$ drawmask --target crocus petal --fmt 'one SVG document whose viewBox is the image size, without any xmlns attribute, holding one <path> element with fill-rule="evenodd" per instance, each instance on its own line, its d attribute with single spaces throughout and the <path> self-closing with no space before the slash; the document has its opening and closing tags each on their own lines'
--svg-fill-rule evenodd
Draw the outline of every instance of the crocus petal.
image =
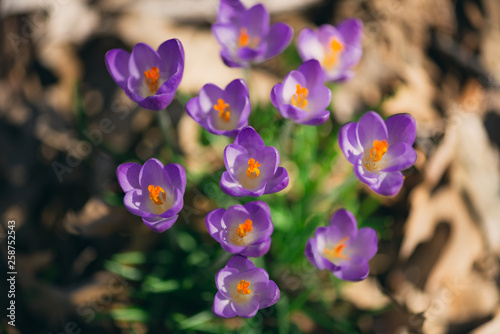
<svg viewBox="0 0 500 334">
<path fill-rule="evenodd" d="M 162 94 L 158 94 L 162 88 L 166 83 L 163 84 L 157 92 L 157 95 L 153 95 L 145 97 L 142 96 L 140 92 L 141 88 L 137 82 L 143 79 L 138 79 L 132 76 L 128 78 L 127 86 L 125 90 L 127 96 L 143 108 L 156 111 L 164 109 L 172 102 L 175 95 L 175 90 L 168 91 Z"/>
<path fill-rule="evenodd" d="M 129 66 L 130 74 L 137 78 L 144 78 L 144 71 L 150 70 L 153 67 L 160 67 L 160 57 L 156 51 L 148 45 L 144 43 L 139 43 L 134 46 L 132 51 Z"/>
<path fill-rule="evenodd" d="M 341 22 L 337 27 L 337 29 L 342 36 L 345 43 L 345 49 L 341 56 L 342 58 L 342 66 L 349 68 L 357 64 L 361 58 L 362 54 L 362 48 L 363 24 L 361 20 L 357 19 L 348 19 Z"/>
<path fill-rule="evenodd" d="M 118 49 L 112 49 L 106 53 L 105 60 L 106 66 L 110 74 L 115 82 L 123 89 L 125 89 L 129 75 L 129 65 L 130 53 L 124 50 Z"/>
<path fill-rule="evenodd" d="M 188 115 L 193 118 L 196 122 L 203 126 L 205 123 L 205 113 L 201 108 L 199 102 L 199 97 L 192 97 L 187 103 L 185 108 Z"/>
<path fill-rule="evenodd" d="M 368 277 L 369 271 L 369 266 L 368 261 L 364 258 L 360 256 L 353 255 L 350 259 L 346 268 L 338 271 L 334 271 L 334 275 L 341 279 L 349 281 L 360 281 Z"/>
<path fill-rule="evenodd" d="M 146 212 L 141 208 L 141 204 L 143 196 L 142 190 L 138 189 L 134 189 L 132 190 L 127 192 L 124 197 L 123 202 L 126 208 L 132 213 L 139 216 L 143 216 L 145 215 L 150 216 L 152 215 L 147 212 Z"/>
<path fill-rule="evenodd" d="M 278 167 L 275 174 L 272 179 L 268 181 L 264 192 L 266 194 L 270 194 L 278 192 L 284 189 L 288 186 L 289 182 L 289 177 L 288 173 L 285 168 L 281 167 Z"/>
<path fill-rule="evenodd" d="M 231 306 L 231 299 L 225 297 L 219 292 L 218 292 L 215 297 L 212 309 L 213 313 L 218 317 L 224 318 L 228 318 L 236 316 L 235 312 Z"/>
<path fill-rule="evenodd" d="M 404 181 L 404 178 L 402 173 L 398 171 L 393 172 L 381 173 L 381 179 L 380 183 L 372 186 L 370 186 L 374 191 L 381 195 L 386 196 L 393 196 L 397 194 L 401 188 Z"/>
<path fill-rule="evenodd" d="M 168 190 L 172 190 L 170 179 L 168 179 L 164 170 L 164 166 L 158 159 L 152 158 L 145 162 L 145 163 L 142 167 L 139 176 L 139 182 L 142 189 L 147 189 L 149 185 L 156 185 L 154 186 L 160 185 L 163 189 L 167 184 L 169 188 Z"/>
<path fill-rule="evenodd" d="M 232 176 L 236 176 L 238 169 L 239 165 L 242 165 L 248 162 L 248 154 L 246 149 L 242 146 L 234 144 L 231 144 L 226 146 L 224 150 L 224 160 L 225 166 Z"/>
<path fill-rule="evenodd" d="M 357 235 L 357 223 L 355 218 L 352 213 L 344 209 L 338 209 L 332 217 L 330 222 L 330 226 L 335 226 L 338 230 L 339 235 L 338 240 L 348 236 L 350 240 L 355 240 Z"/>
<path fill-rule="evenodd" d="M 239 273 L 238 269 L 227 267 L 218 271 L 215 278 L 216 285 L 219 291 L 223 296 L 227 298 L 231 298 L 231 293 L 228 289 L 232 288 L 237 280 L 237 276 Z"/>
<path fill-rule="evenodd" d="M 274 227 L 271 221 L 271 212 L 269 207 L 267 203 L 262 201 L 253 201 L 255 202 L 250 202 L 244 205 L 244 206 L 251 215 L 254 221 L 254 225 L 261 229 L 265 234 L 269 236 L 272 234 Z"/>
<path fill-rule="evenodd" d="M 255 268 L 255 265 L 249 260 L 246 257 L 238 255 L 233 255 L 228 261 L 225 267 L 226 268 L 233 268 L 237 270 L 241 273 L 247 270 Z"/>
<path fill-rule="evenodd" d="M 338 143 L 343 153 L 350 163 L 355 164 L 359 157 L 363 153 L 363 149 L 360 144 L 358 140 L 357 131 L 357 123 L 347 123 L 340 129 L 338 137 Z"/>
<path fill-rule="evenodd" d="M 382 160 L 386 163 L 386 167 L 381 172 L 391 172 L 403 170 L 408 168 L 414 164 L 416 160 L 417 156 L 415 150 L 409 145 L 403 142 L 398 142 L 390 146 L 389 146 L 387 151 Z"/>
<path fill-rule="evenodd" d="M 120 185 L 124 192 L 127 192 L 133 189 L 140 189 L 139 178 L 139 174 L 141 169 L 141 165 L 136 163 L 125 163 L 117 166 L 117 177 Z"/>
<path fill-rule="evenodd" d="M 323 124 L 327 121 L 330 116 L 330 112 L 327 110 L 321 112 L 316 114 L 315 116 L 306 120 L 298 121 L 298 123 L 305 125 L 318 126 Z"/>
<path fill-rule="evenodd" d="M 245 250 L 241 252 L 241 255 L 249 257 L 259 257 L 264 255 L 269 251 L 271 243 L 271 238 L 267 238 L 263 240 L 258 241 L 260 242 L 259 243 L 252 245 L 248 246 Z"/>
<path fill-rule="evenodd" d="M 257 49 L 247 48 L 249 47 L 244 47 L 238 49 L 236 54 L 238 59 L 243 63 L 245 64 L 249 63 L 254 59 L 258 57 L 261 53 L 261 51 Z"/>
<path fill-rule="evenodd" d="M 289 44 L 293 35 L 293 29 L 289 26 L 283 23 L 276 23 L 271 26 L 267 39 L 267 49 L 264 55 L 264 59 L 269 59 L 277 55 L 283 51 Z"/>
<path fill-rule="evenodd" d="M 407 114 L 397 114 L 399 115 L 394 115 L 388 118 L 385 122 L 388 132 L 388 144 L 391 145 L 397 142 L 403 142 L 411 146 L 412 146 L 415 141 L 416 135 L 416 121 L 411 115 Z"/>
<path fill-rule="evenodd" d="M 178 66 L 184 64 L 184 52 L 183 47 L 181 43 L 178 39 L 171 39 L 166 41 L 160 45 L 157 52 L 161 59 L 160 68 L 161 73 L 167 73 L 167 77 L 171 77 L 176 74 L 182 77 L 183 71 L 183 66 Z M 180 82 L 180 79 L 175 83 L 175 90 Z M 180 71 L 180 73 L 176 72 Z"/>
<path fill-rule="evenodd" d="M 257 295 L 253 295 L 249 300 L 245 302 L 239 303 L 233 300 L 231 304 L 231 305 L 233 309 L 237 315 L 243 318 L 250 318 L 255 316 L 259 309 L 260 301 L 260 297 Z"/>
<path fill-rule="evenodd" d="M 311 59 L 311 60 L 304 62 L 298 69 L 299 72 L 303 73 L 306 80 L 306 84 L 309 90 L 314 90 L 320 87 L 324 87 L 324 74 L 320 64 L 316 59 Z"/>
<path fill-rule="evenodd" d="M 257 132 L 255 131 L 253 127 L 248 126 L 240 131 L 240 132 L 233 143 L 244 147 L 248 150 L 257 148 L 265 146 L 264 142 Z"/>
<path fill-rule="evenodd" d="M 221 223 L 222 221 L 222 217 L 226 211 L 225 209 L 220 208 L 210 211 L 205 217 L 205 224 L 209 233 L 216 241 L 220 242 L 219 237 L 219 233 L 222 229 Z"/>
<path fill-rule="evenodd" d="M 377 235 L 374 229 L 370 228 L 362 228 L 358 230 L 357 238 L 354 243 L 349 246 L 351 254 L 360 256 L 368 260 L 370 260 L 376 253 L 378 249 L 378 244 L 377 246 L 378 240 Z"/>
<path fill-rule="evenodd" d="M 163 232 L 167 230 L 172 227 L 172 226 L 176 221 L 179 215 L 175 215 L 168 218 L 156 217 L 143 217 L 143 221 L 145 225 L 149 227 L 152 231 L 159 233 Z"/>
<path fill-rule="evenodd" d="M 310 59 L 315 59 L 319 60 L 323 59 L 324 55 L 324 49 L 313 30 L 309 28 L 304 28 L 299 35 L 297 42 L 297 46 L 298 52 L 304 62 Z"/>
<path fill-rule="evenodd" d="M 245 10 L 244 5 L 238 0 L 220 0 L 219 7 L 217 13 L 217 22 L 224 23 L 233 23 L 238 22 L 241 15 Z"/>
<path fill-rule="evenodd" d="M 319 269 L 321 270 L 325 269 L 323 262 L 321 260 L 317 251 L 317 242 L 315 238 L 310 238 L 306 244 L 305 253 L 306 258 L 315 266 Z"/>
<path fill-rule="evenodd" d="M 362 116 L 358 123 L 357 132 L 358 137 L 361 145 L 365 150 L 370 149 L 373 145 L 374 140 L 387 140 L 388 136 L 387 129 L 385 125 L 384 121 L 380 115 L 372 111 L 370 111 Z"/>
<path fill-rule="evenodd" d="M 166 218 L 170 217 L 178 213 L 182 208 L 184 204 L 183 201 L 183 190 L 176 188 L 173 193 L 174 201 L 174 202 L 170 208 L 158 216 L 160 216 Z"/>
<path fill-rule="evenodd" d="M 235 224 L 239 224 L 247 219 L 250 219 L 251 217 L 248 211 L 244 206 L 239 205 L 235 205 L 230 207 L 229 207 L 222 218 L 222 221 L 221 226 L 225 228 L 230 228 Z"/>
<path fill-rule="evenodd" d="M 184 168 L 179 164 L 172 163 L 170 164 L 165 165 L 164 170 L 169 177 L 174 188 L 180 189 L 180 190 L 184 191 L 186 187 L 186 173 Z"/>
<path fill-rule="evenodd" d="M 275 304 L 280 298 L 280 291 L 275 282 L 271 280 L 270 280 L 265 290 L 260 293 L 260 308 L 266 308 Z"/>
<path fill-rule="evenodd" d="M 366 168 L 365 167 L 362 162 L 361 156 L 355 160 L 354 165 L 354 172 L 357 178 L 362 182 L 367 184 L 371 187 L 380 183 L 381 177 L 381 173 L 377 171 L 378 172 L 372 172 L 370 171 Z"/>
<path fill-rule="evenodd" d="M 220 186 L 223 192 L 229 195 L 237 197 L 241 197 L 248 196 L 248 192 L 243 189 L 242 188 L 240 184 L 233 179 L 227 171 L 222 174 L 220 182 Z"/>
<path fill-rule="evenodd" d="M 269 23 L 270 21 L 269 14 L 265 7 L 261 4 L 258 4 L 245 11 L 242 17 L 241 25 L 247 28 L 249 36 L 257 37 L 261 38 L 267 36 L 269 32 Z"/>
<path fill-rule="evenodd" d="M 217 40 L 225 49 L 230 50 L 236 50 L 238 46 L 237 47 L 238 32 L 233 24 L 227 24 L 217 23 L 212 25 L 212 31 L 214 35 Z"/>
</svg>

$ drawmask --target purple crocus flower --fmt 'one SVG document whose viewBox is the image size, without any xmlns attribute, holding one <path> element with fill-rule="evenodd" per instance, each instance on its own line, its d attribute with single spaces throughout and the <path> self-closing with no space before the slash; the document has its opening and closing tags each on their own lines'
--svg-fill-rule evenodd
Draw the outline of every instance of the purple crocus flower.
<svg viewBox="0 0 500 334">
<path fill-rule="evenodd" d="M 324 226 L 317 228 L 314 237 L 309 239 L 306 245 L 305 254 L 308 260 L 320 270 L 326 269 L 330 271 L 337 277 L 344 280 L 353 281 L 359 281 L 364 279 L 368 276 L 369 270 L 369 266 L 368 261 L 377 253 L 377 236 L 375 231 L 371 228 L 365 228 L 357 229 L 357 223 L 352 213 L 344 209 L 335 212 L 332 218 L 329 226 Z"/>
<path fill-rule="evenodd" d="M 348 160 L 353 164 L 355 173 L 359 180 L 368 185 L 372 190 L 381 195 L 392 196 L 398 193 L 402 186 L 404 177 L 401 171 L 413 165 L 416 160 L 416 153 L 412 146 L 416 137 L 416 122 L 410 114 L 400 114 L 389 117 L 385 122 L 379 114 L 372 111 L 362 116 L 358 123 L 349 123 L 343 126 L 339 133 L 339 146 Z"/>
<path fill-rule="evenodd" d="M 303 29 L 298 37 L 297 44 L 298 51 L 304 62 L 310 59 L 315 59 L 319 61 L 325 73 L 325 81 L 343 81 L 351 78 L 354 74 L 349 70 L 358 63 L 362 55 L 362 43 L 363 23 L 358 19 L 348 19 L 343 21 L 336 27 L 326 24 L 321 26 L 315 30 L 308 28 Z"/>
<path fill-rule="evenodd" d="M 332 93 L 324 84 L 324 75 L 320 65 L 317 60 L 312 59 L 302 64 L 296 71 L 292 71 L 284 78 L 283 83 L 279 83 L 274 86 L 271 92 L 271 100 L 274 106 L 279 110 L 283 117 L 292 119 L 297 123 L 308 125 L 321 125 L 329 118 L 330 112 L 325 108 L 330 104 Z"/>
<path fill-rule="evenodd" d="M 114 80 L 126 93 L 131 99 L 144 108 L 154 110 L 160 110 L 166 108 L 172 101 L 182 78 L 184 66 L 184 51 L 182 45 L 178 39 L 169 39 L 159 46 L 157 52 L 148 45 L 143 43 L 139 43 L 135 45 L 131 53 L 121 49 L 113 49 L 107 52 L 105 58 L 107 69 Z"/>
<path fill-rule="evenodd" d="M 238 255 L 234 255 L 227 263 L 225 267 L 216 274 L 216 283 L 218 290 L 214 300 L 213 309 L 213 313 L 217 316 L 223 318 L 228 318 L 236 316 L 247 318 L 255 316 L 258 310 L 275 304 L 280 299 L 280 291 L 274 281 L 270 280 L 267 272 L 261 268 L 256 268 L 254 264 L 245 257 Z"/>
<path fill-rule="evenodd" d="M 258 4 L 248 9 L 238 0 L 221 0 L 217 16 L 217 22 L 212 26 L 212 30 L 219 43 L 222 47 L 221 56 L 225 64 L 230 67 L 248 67 L 252 63 L 259 63 L 269 59 L 275 56 L 283 51 L 291 41 L 293 31 L 291 27 L 283 23 L 276 23 L 270 26 L 270 19 L 268 11 L 262 4 Z"/>
<path fill-rule="evenodd" d="M 270 247 L 271 241 L 270 237 L 273 232 L 274 228 L 271 218 L 269 206 L 264 202 L 260 201 L 256 201 L 241 205 L 236 205 L 231 207 L 226 210 L 221 208 L 211 211 L 205 218 L 205 223 L 210 234 L 227 251 L 234 254 L 240 254 L 244 256 L 255 257 L 259 257 L 267 253 Z"/>
<path fill-rule="evenodd" d="M 282 167 L 278 167 L 280 162 L 280 157 L 276 148 L 265 146 L 263 140 L 252 127 L 246 127 L 239 132 L 233 144 L 226 146 L 224 153 L 224 160 L 227 171 L 223 172 L 220 182 L 220 186 L 223 191 L 231 196 L 242 197 L 247 196 L 258 197 L 264 194 L 274 193 L 283 190 L 289 184 L 289 179 L 287 171 Z"/>
<path fill-rule="evenodd" d="M 136 163 L 126 163 L 122 164 L 117 167 L 117 177 L 120 185 L 125 193 L 124 200 L 124 205 L 131 213 L 142 217 L 144 223 L 152 230 L 156 232 L 163 232 L 168 229 L 174 224 L 178 217 L 179 212 L 183 206 L 183 197 L 186 185 L 186 174 L 184 168 L 178 164 L 168 164 L 164 166 L 158 159 L 151 158 L 142 166 Z"/>
<path fill-rule="evenodd" d="M 212 84 L 207 84 L 201 88 L 199 96 L 191 99 L 186 105 L 186 111 L 194 120 L 210 132 L 217 135 L 236 136 L 240 129 L 248 125 L 248 119 L 251 109 L 247 85 L 243 79 L 236 79 L 227 85 L 227 87 L 223 90 Z"/>
</svg>

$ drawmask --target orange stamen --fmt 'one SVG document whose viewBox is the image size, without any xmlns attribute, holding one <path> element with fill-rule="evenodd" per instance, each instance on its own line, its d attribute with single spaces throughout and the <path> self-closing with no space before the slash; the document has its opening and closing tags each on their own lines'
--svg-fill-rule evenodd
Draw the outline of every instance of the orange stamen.
<svg viewBox="0 0 500 334">
<path fill-rule="evenodd" d="M 252 38 L 248 33 L 248 31 L 246 27 L 242 27 L 241 29 L 240 27 L 240 31 L 238 39 L 238 45 L 240 48 L 245 47 L 256 48 L 260 42 L 260 38 L 258 37 L 254 37 Z"/>
<path fill-rule="evenodd" d="M 151 93 L 156 93 L 159 87 L 160 72 L 158 68 L 159 67 L 152 67 L 152 68 L 146 71 L 144 71 L 144 79 L 147 86 Z"/>
<path fill-rule="evenodd" d="M 237 285 L 237 289 L 238 293 L 243 294 L 250 294 L 251 292 L 251 291 L 248 287 L 250 286 L 250 282 L 244 281 L 246 280 L 241 280 L 239 284 Z"/>
<path fill-rule="evenodd" d="M 248 166 L 249 166 L 247 170 L 247 176 L 252 179 L 258 177 L 260 174 L 260 170 L 257 168 L 261 166 L 261 165 L 259 162 L 252 158 L 251 157 L 248 161 Z"/>
<path fill-rule="evenodd" d="M 218 99 L 217 102 L 219 104 L 217 104 L 213 106 L 215 110 L 219 112 L 219 118 L 226 122 L 229 122 L 230 118 L 231 108 L 230 110 L 230 105 L 227 103 L 222 99 Z"/>
<path fill-rule="evenodd" d="M 166 195 L 164 189 L 159 186 L 149 185 L 148 190 L 150 194 L 149 196 L 152 201 L 157 205 L 161 205 L 165 203 L 166 199 Z"/>
<path fill-rule="evenodd" d="M 296 107 L 303 109 L 307 106 L 308 102 L 307 100 L 308 94 L 308 90 L 306 87 L 302 87 L 299 83 L 296 86 L 296 94 L 293 95 L 291 100 L 291 104 Z"/>
<path fill-rule="evenodd" d="M 245 237 L 247 233 L 252 231 L 253 229 L 253 224 L 252 220 L 248 219 L 242 224 L 239 224 L 239 226 L 236 233 L 241 238 Z"/>
<path fill-rule="evenodd" d="M 388 148 L 388 144 L 386 140 L 378 141 L 380 140 L 374 140 L 373 142 L 373 146 L 370 150 L 369 152 L 370 158 L 372 161 L 380 161 L 385 153 L 387 152 Z"/>
<path fill-rule="evenodd" d="M 328 46 L 325 51 L 325 55 L 323 59 L 322 63 L 325 68 L 329 70 L 333 69 L 334 67 L 337 63 L 340 55 L 344 49 L 344 45 L 339 40 L 334 37 L 332 37 L 329 42 Z"/>
<path fill-rule="evenodd" d="M 338 242 L 336 246 L 335 246 L 330 249 L 325 248 L 323 251 L 327 258 L 332 259 L 336 259 L 336 258 L 348 260 L 350 258 L 343 254 L 342 253 L 343 249 L 348 245 L 345 244 L 349 238 L 350 237 L 344 237 L 343 239 Z"/>
</svg>

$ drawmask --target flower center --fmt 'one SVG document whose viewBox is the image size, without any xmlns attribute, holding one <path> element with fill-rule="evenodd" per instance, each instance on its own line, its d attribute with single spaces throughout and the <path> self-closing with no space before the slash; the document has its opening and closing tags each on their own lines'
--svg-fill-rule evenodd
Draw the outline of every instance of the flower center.
<svg viewBox="0 0 500 334">
<path fill-rule="evenodd" d="M 165 203 L 166 199 L 166 195 L 164 189 L 159 186 L 149 185 L 148 187 L 149 195 L 150 199 L 154 202 L 155 205 L 162 205 Z"/>
<path fill-rule="evenodd" d="M 160 79 L 160 73 L 159 69 L 156 66 L 146 71 L 144 71 L 144 79 L 147 86 L 151 94 L 152 93 L 156 93 L 159 87 Z"/>
<path fill-rule="evenodd" d="M 260 174 L 260 170 L 257 168 L 261 166 L 261 165 L 259 162 L 252 158 L 251 157 L 248 161 L 248 166 L 249 166 L 247 170 L 247 176 L 252 179 L 257 178 Z"/>
<path fill-rule="evenodd" d="M 238 293 L 247 295 L 251 293 L 251 291 L 248 287 L 250 286 L 250 282 L 244 281 L 246 280 L 241 280 L 239 284 L 237 285 L 237 289 Z"/>
<path fill-rule="evenodd" d="M 252 220 L 248 219 L 242 224 L 239 224 L 239 226 L 236 232 L 237 234 L 240 238 L 244 238 L 247 234 L 253 230 L 253 224 Z"/>
<path fill-rule="evenodd" d="M 248 31 L 246 27 L 241 27 L 240 30 L 238 40 L 238 45 L 240 48 L 244 47 L 255 48 L 257 47 L 260 41 L 260 37 L 251 37 L 248 33 Z"/>
<path fill-rule="evenodd" d="M 349 257 L 341 253 L 346 246 L 345 242 L 346 243 L 349 238 L 349 236 L 345 237 L 341 240 L 333 247 L 329 249 L 327 248 L 324 249 L 323 252 L 328 259 L 331 260 L 338 259 L 342 259 L 349 260 Z"/>
<path fill-rule="evenodd" d="M 308 90 L 306 87 L 302 87 L 299 83 L 296 86 L 296 94 L 293 95 L 291 100 L 291 104 L 296 107 L 303 109 L 307 106 L 308 102 L 307 100 L 308 94 Z"/>
<path fill-rule="evenodd" d="M 344 44 L 334 37 L 332 37 L 329 42 L 328 46 L 325 49 L 325 55 L 323 59 L 322 64 L 327 70 L 330 70 L 334 68 L 338 61 L 338 59 L 340 55 L 344 49 Z"/>
<path fill-rule="evenodd" d="M 222 99 L 218 99 L 217 102 L 217 104 L 213 106 L 214 109 L 219 112 L 219 118 L 224 121 L 227 122 L 231 121 L 230 120 L 230 116 L 231 112 L 230 105 L 227 103 Z"/>
<path fill-rule="evenodd" d="M 388 144 L 386 140 L 374 140 L 372 148 L 369 151 L 367 155 L 365 152 L 364 161 L 364 165 L 369 171 L 381 169 L 380 162 L 388 149 Z"/>
</svg>

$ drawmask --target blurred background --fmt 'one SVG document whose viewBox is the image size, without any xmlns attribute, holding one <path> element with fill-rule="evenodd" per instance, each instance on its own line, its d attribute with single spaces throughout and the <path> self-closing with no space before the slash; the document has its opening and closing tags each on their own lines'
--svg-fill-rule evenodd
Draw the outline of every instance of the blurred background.
<svg viewBox="0 0 500 334">
<path fill-rule="evenodd" d="M 188 117 L 183 106 L 207 82 L 223 86 L 245 73 L 224 66 L 219 56 L 219 47 L 210 30 L 219 2 L 214 0 L 3 0 L 0 5 L 0 218 L 0 271 L 8 273 L 6 248 L 7 220 L 16 221 L 16 327 L 9 326 L 4 314 L 10 299 L 0 296 L 1 333 L 490 333 L 500 333 L 499 280 L 500 231 L 500 2 L 495 0 L 261 0 L 272 13 L 272 20 L 292 25 L 295 38 L 302 29 L 358 16 L 364 23 L 363 57 L 351 82 L 333 86 L 332 117 L 321 127 L 289 126 L 269 102 L 269 91 L 287 72 L 301 65 L 293 42 L 281 56 L 252 68 L 248 77 L 253 110 L 249 121 L 268 145 L 277 146 L 292 181 L 286 191 L 261 198 L 270 204 L 275 228 L 270 253 L 254 261 L 256 265 L 265 268 L 281 290 L 281 301 L 250 319 L 218 319 L 210 312 L 216 291 L 214 276 L 230 258 L 208 234 L 203 221 L 207 211 L 249 201 L 222 194 L 218 184 L 224 168 L 222 151 L 233 139 L 214 137 Z M 418 122 L 415 166 L 405 172 L 406 184 L 395 198 L 379 197 L 358 181 L 336 144 L 339 127 L 372 109 L 386 117 L 398 113 L 410 113 Z M 164 112 L 145 111 L 127 98 L 110 77 L 104 64 L 104 53 L 113 48 L 131 49 L 135 43 L 144 42 L 155 48 L 169 38 L 179 38 L 185 47 L 185 73 L 174 103 Z M 114 175 L 117 165 L 129 161 L 143 162 L 152 157 L 183 164 L 189 174 L 184 207 L 174 227 L 162 234 L 154 233 L 122 206 L 123 193 Z M 333 211 L 344 206 L 356 215 L 359 225 L 376 228 L 379 238 L 379 253 L 372 259 L 369 279 L 358 283 L 345 283 L 313 267 L 303 256 L 304 245 L 317 226 L 327 225 Z M 9 288 L 5 279 L 0 280 L 2 294 Z"/>
</svg>

